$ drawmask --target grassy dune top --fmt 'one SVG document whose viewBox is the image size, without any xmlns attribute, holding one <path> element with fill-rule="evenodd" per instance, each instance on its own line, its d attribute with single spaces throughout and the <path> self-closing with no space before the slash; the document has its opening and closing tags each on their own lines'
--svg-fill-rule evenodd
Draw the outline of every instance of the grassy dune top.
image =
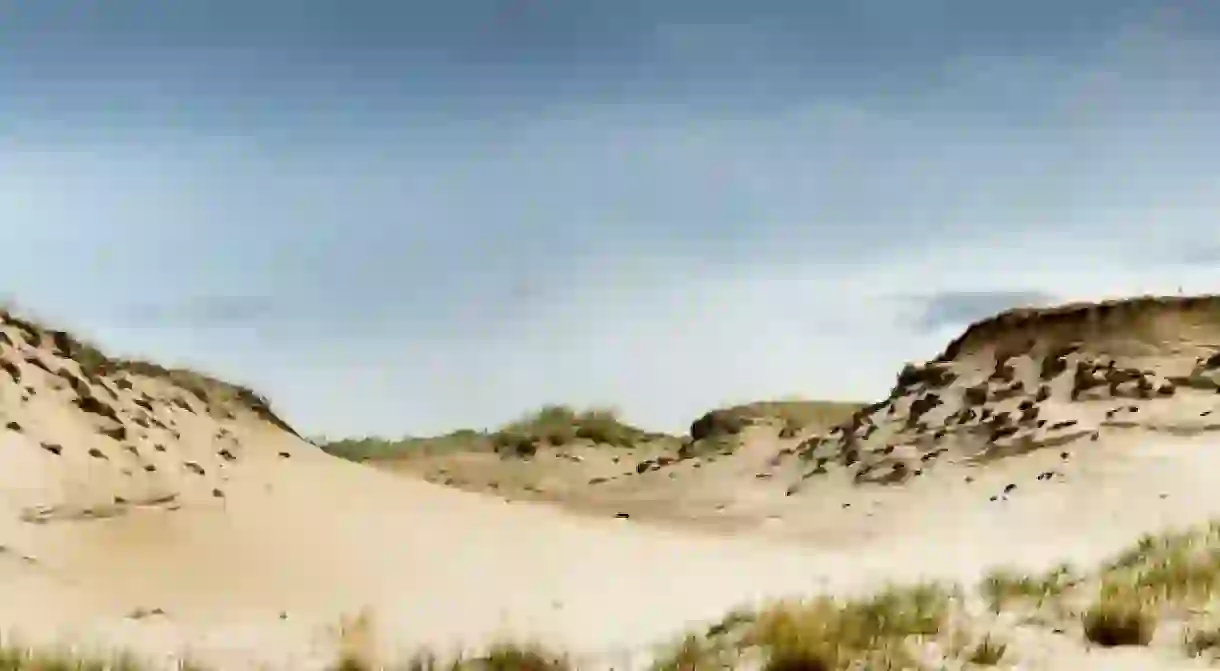
<svg viewBox="0 0 1220 671">
<path fill-rule="evenodd" d="M 395 439 L 376 437 L 333 439 L 323 437 L 314 439 L 314 443 L 329 453 L 356 461 L 405 458 L 411 456 L 436 455 L 457 452 L 490 452 L 527 457 L 546 447 L 560 447 L 581 442 L 626 448 L 648 443 L 672 443 L 675 448 L 682 442 L 683 437 L 647 430 L 625 422 L 613 408 L 576 409 L 568 405 L 552 404 L 533 411 L 495 430 L 460 429 L 443 435 L 425 437 L 407 436 Z M 865 404 L 853 402 L 799 400 L 768 400 L 709 411 L 693 423 L 690 437 L 695 440 L 735 436 L 751 424 L 771 421 L 781 423 L 785 431 L 793 435 L 806 429 L 824 431 L 844 421 Z"/>
<path fill-rule="evenodd" d="M 679 441 L 676 437 L 648 431 L 622 421 L 615 410 L 603 408 L 578 410 L 569 406 L 556 404 L 546 406 L 526 414 L 496 430 L 461 429 L 440 436 L 391 439 L 372 437 L 334 440 L 320 439 L 313 441 L 330 454 L 358 461 L 374 459 L 392 459 L 418 455 L 434 455 L 460 451 L 479 451 L 526 457 L 547 446 L 558 447 L 583 442 L 591 444 L 626 448 L 653 441 Z"/>
</svg>

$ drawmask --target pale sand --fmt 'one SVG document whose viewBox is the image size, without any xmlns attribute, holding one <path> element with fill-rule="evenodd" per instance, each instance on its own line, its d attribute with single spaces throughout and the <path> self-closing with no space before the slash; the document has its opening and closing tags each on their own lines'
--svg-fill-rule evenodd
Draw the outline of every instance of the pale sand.
<svg viewBox="0 0 1220 671">
<path fill-rule="evenodd" d="M 748 478 L 730 468 L 699 481 L 702 491 L 738 487 L 737 503 L 771 520 L 762 532 L 729 536 L 705 530 L 685 532 L 462 492 L 344 462 L 248 416 L 227 422 L 162 406 L 156 413 L 181 435 L 170 441 L 162 430 L 136 431 L 139 458 L 97 433 L 98 420 L 68 406 L 69 391 L 26 363 L 23 378 L 37 393 L 23 402 L 18 387 L 0 376 L 0 413 L 23 424 L 23 432 L 0 431 L 0 578 L 4 585 L 0 622 L 33 642 L 55 639 L 125 647 L 156 656 L 187 653 L 221 668 L 320 668 L 332 658 L 338 617 L 370 609 L 387 652 L 416 646 L 482 645 L 494 637 L 535 638 L 580 655 L 587 667 L 634 668 L 646 660 L 650 646 L 755 599 L 825 591 L 851 593 L 928 576 L 972 584 L 983 570 L 1002 564 L 1038 570 L 1067 560 L 1087 567 L 1147 532 L 1202 521 L 1220 512 L 1220 452 L 1211 437 L 1170 438 L 1143 433 L 1074 446 L 1072 468 L 1061 481 L 1041 482 L 1034 477 L 1059 459 L 1054 449 L 973 468 L 948 463 L 899 488 L 856 487 L 837 474 L 815 482 L 816 495 L 787 497 Z M 1020 669 L 1192 668 L 1191 663 L 1158 649 L 1086 652 L 1078 640 L 1049 644 L 1042 636 L 1020 648 Z M 64 513 L 111 503 L 116 494 L 127 500 L 123 514 L 105 519 L 71 519 Z M 170 393 L 163 383 L 140 379 L 134 392 L 159 398 Z M 41 525 L 20 519 L 38 506 L 51 514 Z M 238 459 L 230 463 L 216 457 L 217 446 L 233 444 Z M 1006 501 L 987 501 L 1010 482 L 1019 486 Z M 175 502 L 128 505 L 176 492 Z M 43 440 L 64 446 L 58 457 L 38 446 Z M 201 464 L 203 477 L 181 467 L 185 459 Z M 127 617 L 139 608 L 165 612 L 138 619 Z M 90 445 L 103 449 L 106 459 L 87 456 Z M 222 423 L 235 437 L 217 438 Z"/>
<path fill-rule="evenodd" d="M 1202 441 L 1178 441 L 1126 450 L 1109 445 L 1087 468 L 1091 474 L 1070 485 L 1034 483 L 1032 473 L 986 473 L 974 486 L 1015 478 L 1024 486 L 1002 505 L 990 504 L 960 488 L 937 488 L 933 480 L 919 483 L 897 512 L 851 515 L 837 508 L 819 512 L 857 528 L 875 519 L 886 532 L 843 551 L 754 539 L 683 535 L 616 520 L 574 517 L 537 505 L 501 501 L 402 479 L 329 457 L 282 435 L 263 430 L 245 438 L 272 457 L 282 448 L 294 451 L 291 460 L 255 457 L 231 470 L 224 505 L 131 513 L 114 519 L 6 526 L 11 545 L 37 561 L 2 568 L 5 579 L 20 581 L 0 606 L 4 621 L 29 629 L 40 622 L 69 627 L 70 634 L 105 633 L 105 639 L 145 650 L 196 650 L 202 659 L 284 661 L 312 649 L 319 664 L 332 653 L 323 629 L 343 614 L 371 607 L 388 646 L 480 644 L 493 635 L 533 636 L 574 651 L 612 659 L 671 637 L 691 621 L 716 618 L 732 607 L 759 597 L 872 588 L 884 580 L 907 580 L 926 575 L 972 582 L 983 569 L 1001 563 L 1043 568 L 1063 560 L 1091 563 L 1129 542 L 1142 531 L 1198 521 L 1220 511 L 1220 452 Z M 136 608 L 162 608 L 169 615 L 133 622 L 122 617 Z M 7 453 L 24 448 L 10 437 L 0 448 Z"/>
</svg>

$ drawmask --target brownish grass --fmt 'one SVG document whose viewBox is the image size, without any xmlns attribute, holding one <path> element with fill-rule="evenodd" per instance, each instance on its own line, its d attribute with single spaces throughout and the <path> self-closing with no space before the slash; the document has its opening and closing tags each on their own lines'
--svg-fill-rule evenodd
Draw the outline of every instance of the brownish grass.
<svg viewBox="0 0 1220 671">
<path fill-rule="evenodd" d="M 977 666 L 995 666 L 1002 661 L 1007 651 L 1008 644 L 989 635 L 981 640 L 971 649 L 966 657 L 966 661 Z"/>
<path fill-rule="evenodd" d="M 660 670 L 733 668 L 724 664 L 746 658 L 757 659 L 767 671 L 795 669 L 820 669 L 831 671 L 859 668 L 916 668 L 917 664 L 912 645 L 916 640 L 940 636 L 953 602 L 958 596 L 951 587 L 929 583 L 906 587 L 890 587 L 868 598 L 846 601 L 823 597 L 813 599 L 776 602 L 757 611 L 735 611 L 723 622 L 712 626 L 704 636 L 690 635 L 659 659 L 653 668 Z"/>
<path fill-rule="evenodd" d="M 980 586 L 980 592 L 993 612 L 998 613 L 1019 602 L 1038 608 L 1058 598 L 1079 580 L 1070 566 L 1063 565 L 1041 574 L 1026 574 L 1006 568 L 1002 568 L 991 571 L 984 578 Z"/>
<path fill-rule="evenodd" d="M 1121 591 L 1105 592 L 1086 610 L 1082 617 L 1084 635 L 1088 641 L 1104 647 L 1129 646 L 1146 646 L 1151 642 L 1157 626 L 1158 616 L 1152 604 L 1133 593 Z"/>
</svg>

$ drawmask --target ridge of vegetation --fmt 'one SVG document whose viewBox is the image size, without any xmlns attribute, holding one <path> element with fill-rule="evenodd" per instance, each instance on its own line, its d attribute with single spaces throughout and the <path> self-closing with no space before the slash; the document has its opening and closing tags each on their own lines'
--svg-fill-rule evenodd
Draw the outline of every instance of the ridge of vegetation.
<svg viewBox="0 0 1220 671">
<path fill-rule="evenodd" d="M 680 447 L 683 437 L 646 430 L 623 421 L 616 410 L 609 408 L 592 408 L 580 410 L 561 404 L 548 404 L 494 430 L 465 428 L 434 436 L 406 436 L 395 439 L 372 436 L 334 439 L 326 437 L 314 437 L 311 442 L 332 455 L 355 461 L 384 460 L 459 452 L 493 452 L 506 456 L 529 457 L 546 447 L 559 447 L 579 442 L 627 448 L 646 443 L 664 441 Z M 849 419 L 864 403 L 844 401 L 767 400 L 710 411 L 693 422 L 688 442 L 727 440 L 736 437 L 747 427 L 762 422 L 780 422 L 783 437 L 793 437 L 806 430 L 824 431 Z"/>
<path fill-rule="evenodd" d="M 440 436 L 391 439 L 372 437 L 332 440 L 324 438 L 314 439 L 314 443 L 330 454 L 356 461 L 397 459 L 411 456 L 440 454 L 462 451 L 492 452 L 507 456 L 528 458 L 544 447 L 558 447 L 582 441 L 592 444 L 628 448 L 647 442 L 671 440 L 677 443 L 678 438 L 661 433 L 648 431 L 622 421 L 615 410 L 607 408 L 575 409 L 567 405 L 551 404 L 526 414 L 496 430 L 460 429 Z"/>
</svg>

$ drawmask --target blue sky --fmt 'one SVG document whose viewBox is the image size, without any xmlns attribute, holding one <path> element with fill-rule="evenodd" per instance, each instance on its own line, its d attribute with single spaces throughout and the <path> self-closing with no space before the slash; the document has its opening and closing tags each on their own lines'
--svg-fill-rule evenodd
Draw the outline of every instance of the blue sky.
<svg viewBox="0 0 1220 671">
<path fill-rule="evenodd" d="M 119 352 L 201 367 L 264 390 L 303 432 L 415 434 L 497 424 L 541 403 L 610 404 L 649 427 L 677 429 L 714 405 L 777 396 L 869 398 L 885 393 L 902 361 L 931 357 L 970 320 L 1015 304 L 1152 292 L 1215 291 L 1220 284 L 1220 6 L 1203 0 L 986 3 L 961 0 L 727 1 L 457 0 L 443 4 L 368 0 L 0 1 L 0 286 L 23 309 L 72 328 Z"/>
</svg>

